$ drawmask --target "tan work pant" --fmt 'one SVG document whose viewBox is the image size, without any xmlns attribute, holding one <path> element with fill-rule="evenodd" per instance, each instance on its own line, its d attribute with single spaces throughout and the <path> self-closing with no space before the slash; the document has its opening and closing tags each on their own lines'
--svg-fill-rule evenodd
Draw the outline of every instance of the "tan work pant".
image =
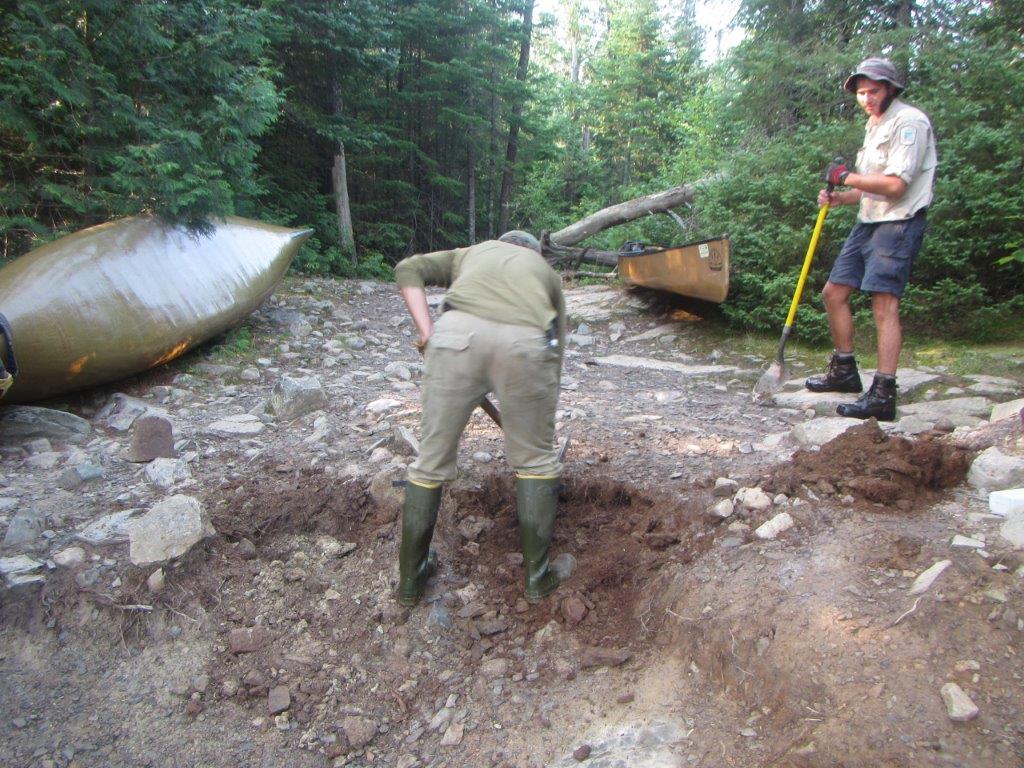
<svg viewBox="0 0 1024 768">
<path fill-rule="evenodd" d="M 426 350 L 420 454 L 408 471 L 408 480 L 428 487 L 457 478 L 457 444 L 471 415 L 486 393 L 493 392 L 499 400 L 508 461 L 521 477 L 559 477 L 562 469 L 552 444 L 561 364 L 558 350 L 549 346 L 546 336 L 535 328 L 499 323 L 456 310 L 448 310 L 438 319 Z"/>
</svg>

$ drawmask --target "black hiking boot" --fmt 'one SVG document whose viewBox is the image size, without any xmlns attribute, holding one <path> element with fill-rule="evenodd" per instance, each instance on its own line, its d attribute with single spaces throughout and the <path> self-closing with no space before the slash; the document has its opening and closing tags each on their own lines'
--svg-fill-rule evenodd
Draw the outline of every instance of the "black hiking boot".
<svg viewBox="0 0 1024 768">
<path fill-rule="evenodd" d="M 881 378 L 876 374 L 870 387 L 858 400 L 851 404 L 840 404 L 837 408 L 837 414 L 841 416 L 862 419 L 874 417 L 879 421 L 894 421 L 896 416 L 896 383 L 895 378 Z"/>
<path fill-rule="evenodd" d="M 826 373 L 808 378 L 805 382 L 806 389 L 815 392 L 829 392 L 858 393 L 862 392 L 863 388 L 855 359 L 852 355 L 847 358 L 842 359 L 834 352 L 830 359 Z"/>
</svg>

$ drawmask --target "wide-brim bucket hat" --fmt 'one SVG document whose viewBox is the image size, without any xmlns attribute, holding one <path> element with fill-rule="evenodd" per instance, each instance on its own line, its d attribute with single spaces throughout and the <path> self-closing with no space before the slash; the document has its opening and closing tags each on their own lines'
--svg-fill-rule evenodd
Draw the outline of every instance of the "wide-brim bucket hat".
<svg viewBox="0 0 1024 768">
<path fill-rule="evenodd" d="M 857 79 L 863 77 L 876 81 L 886 82 L 893 86 L 897 95 L 905 91 L 905 85 L 901 79 L 894 64 L 887 59 L 879 57 L 871 57 L 862 61 L 844 83 L 844 90 L 855 94 Z"/>
</svg>

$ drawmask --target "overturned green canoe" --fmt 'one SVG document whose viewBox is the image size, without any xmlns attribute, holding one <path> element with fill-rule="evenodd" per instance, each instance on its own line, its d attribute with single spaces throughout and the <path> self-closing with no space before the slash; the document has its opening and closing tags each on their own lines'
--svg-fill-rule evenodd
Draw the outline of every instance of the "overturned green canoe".
<svg viewBox="0 0 1024 768">
<path fill-rule="evenodd" d="M 0 310 L 9 320 L 20 373 L 2 403 L 30 402 L 130 376 L 172 360 L 194 346 L 240 323 L 274 291 L 310 230 L 295 230 L 235 217 L 216 222 L 208 233 L 196 233 L 163 224 L 157 219 L 140 217 L 120 220 L 82 230 L 35 250 L 0 269 Z"/>
</svg>

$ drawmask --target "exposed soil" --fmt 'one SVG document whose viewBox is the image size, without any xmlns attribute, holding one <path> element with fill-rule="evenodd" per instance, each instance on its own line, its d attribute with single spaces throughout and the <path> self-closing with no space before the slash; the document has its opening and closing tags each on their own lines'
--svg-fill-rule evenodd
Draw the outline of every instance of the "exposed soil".
<svg viewBox="0 0 1024 768">
<path fill-rule="evenodd" d="M 807 487 L 826 495 L 849 494 L 858 499 L 905 511 L 924 510 L 937 498 L 937 492 L 957 486 L 963 482 L 974 454 L 959 446 L 924 435 L 912 441 L 898 435 L 887 435 L 874 420 L 870 420 L 815 450 L 798 450 L 789 463 L 776 467 L 762 485 L 768 490 L 792 495 Z"/>
<path fill-rule="evenodd" d="M 680 324 L 673 342 L 628 339 L 675 317 L 677 308 L 639 303 L 628 294 L 608 319 L 586 319 L 599 339 L 593 348 L 568 350 L 559 432 L 572 435 L 552 552 L 573 552 L 579 569 L 554 597 L 534 606 L 522 600 L 513 479 L 501 459 L 501 433 L 480 413 L 470 422 L 459 458 L 465 475 L 445 489 L 435 541 L 442 565 L 420 606 L 406 610 L 395 603 L 401 463 L 394 455 L 370 459 L 399 425 L 417 429 L 417 388 L 373 374 L 394 359 L 417 365 L 394 288 L 304 280 L 254 317 L 254 358 L 262 355 L 338 383 L 325 413 L 335 432 L 321 443 L 309 442 L 317 414 L 307 415 L 253 442 L 213 440 L 198 426 L 250 407 L 273 383 L 237 386 L 215 377 L 192 381 L 175 414 L 195 449 L 194 485 L 178 489 L 202 500 L 218 533 L 163 570 L 166 583 L 158 593 L 146 586 L 153 569 L 130 565 L 123 545 L 89 550 L 85 565 L 52 571 L 43 590 L 3 594 L 0 634 L 0 764 L 7 766 L 395 766 L 540 768 L 570 766 L 801 768 L 1024 765 L 1023 555 L 1002 544 L 983 499 L 962 483 L 973 452 L 937 433 L 907 440 L 867 422 L 816 450 L 763 447 L 764 438 L 806 419 L 803 413 L 757 408 L 748 399 L 757 366 L 704 348 L 699 324 Z M 65 506 L 71 523 L 149 500 L 134 471 L 111 465 L 108 489 L 74 496 L 53 489 L 51 475 L 18 472 L 23 456 L 9 452 L 2 457 L 6 487 Z M 342 311 L 378 342 L 346 363 L 347 381 L 319 360 L 319 345 L 279 347 L 285 310 L 323 318 Z M 590 359 L 611 352 L 658 358 L 731 361 L 740 371 L 690 380 L 671 372 L 592 366 Z M 718 476 L 781 495 L 761 513 L 739 507 L 727 521 L 711 513 Z M 202 353 L 119 388 L 141 399 L 205 361 Z M 938 691 L 946 682 L 957 682 L 981 709 L 971 722 L 951 722 Z M 931 590 L 916 598 L 907 592 L 916 575 L 943 558 L 953 563 Z M 782 510 L 796 523 L 776 540 L 760 540 L 752 530 Z M 385 396 L 411 399 L 411 406 L 383 416 L 366 415 L 365 404 Z M 949 548 L 954 533 L 984 537 L 986 552 Z M 67 404 L 90 417 L 113 389 Z M 1000 439 L 1007 450 L 1020 450 L 1019 430 Z"/>
</svg>

